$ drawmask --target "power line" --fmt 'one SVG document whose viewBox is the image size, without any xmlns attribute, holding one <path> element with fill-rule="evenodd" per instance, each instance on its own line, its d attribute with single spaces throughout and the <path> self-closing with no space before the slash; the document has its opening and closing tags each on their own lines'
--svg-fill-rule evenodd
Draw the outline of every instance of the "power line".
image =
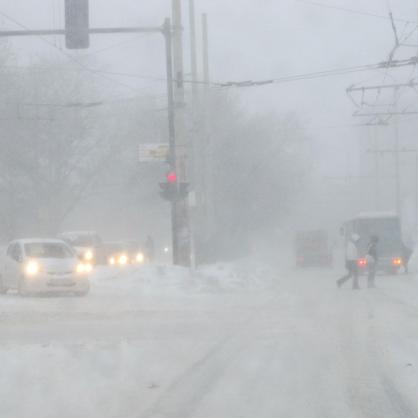
<svg viewBox="0 0 418 418">
<path fill-rule="evenodd" d="M 243 81 L 231 81 L 223 83 L 209 83 L 215 87 L 246 87 L 259 86 L 307 80 L 348 74 L 350 73 L 374 70 L 391 67 L 399 67 L 412 64 L 417 65 L 418 57 L 414 57 L 406 60 L 393 60 L 376 64 L 349 67 L 315 72 L 288 76 L 265 80 L 261 80 L 255 81 L 251 80 Z M 81 68 L 81 69 L 112 83 L 118 84 L 131 90 L 134 90 L 134 87 L 118 81 L 105 75 L 111 75 L 152 80 L 166 83 L 166 79 L 162 77 L 144 76 L 120 72 L 109 71 L 93 69 L 83 64 L 75 58 L 41 36 L 37 36 L 41 40 L 58 51 Z M 6 14 L 0 11 L 0 15 L 25 30 L 30 30 L 27 26 Z M 208 84 L 203 81 L 193 81 L 185 80 L 181 82 L 189 84 L 195 83 L 200 84 Z M 294 0 L 306 3 L 310 3 L 318 5 L 323 3 L 312 2 L 307 0 Z M 179 83 L 179 80 L 174 80 L 175 83 Z"/>
<path fill-rule="evenodd" d="M 100 74 L 111 75 L 130 78 L 140 79 L 166 83 L 167 81 L 165 77 L 161 76 L 141 75 L 142 74 L 120 72 L 107 70 L 96 69 L 89 67 L 88 69 L 82 68 L 81 69 L 95 74 Z M 26 66 L 4 65 L 0 66 L 0 70 L 10 70 L 33 71 L 47 72 L 50 71 L 80 71 L 80 69 L 65 68 L 58 66 L 43 67 L 31 66 L 30 67 Z M 207 85 L 216 87 L 220 87 L 220 83 L 207 83 L 201 80 L 194 81 L 185 79 L 181 81 L 185 84 L 190 84 Z M 174 79 L 173 82 L 175 83 L 179 83 L 179 80 Z"/>
<path fill-rule="evenodd" d="M 375 64 L 357 66 L 327 70 L 295 75 L 276 78 L 265 80 L 260 80 L 256 81 L 250 80 L 235 82 L 237 81 L 231 81 L 224 83 L 216 83 L 221 87 L 247 87 L 260 86 L 270 84 L 276 84 L 299 81 L 342 75 L 359 72 L 377 70 L 389 67 L 400 67 L 412 65 L 416 65 L 418 58 L 413 56 L 412 58 L 404 60 L 393 60 L 390 62 L 383 62 Z"/>
<path fill-rule="evenodd" d="M 309 0 L 293 0 L 296 2 L 312 5 L 324 8 L 341 11 L 343 12 L 371 17 L 384 20 L 390 20 L 390 17 L 374 13 L 348 8 L 323 3 L 315 1 Z M 394 18 L 395 21 L 406 23 L 418 23 L 417 21 L 408 20 L 399 18 Z"/>
<path fill-rule="evenodd" d="M 134 87 L 105 76 L 93 70 L 85 65 L 53 43 L 41 36 L 36 36 L 41 40 L 48 45 L 58 51 L 68 59 L 73 62 L 81 68 L 86 71 L 109 82 L 122 86 L 131 90 L 135 90 Z M 8 20 L 24 30 L 30 30 L 30 28 L 18 21 L 14 18 L 0 11 L 0 16 Z"/>
<path fill-rule="evenodd" d="M 114 43 L 100 49 L 95 50 L 91 52 L 86 53 L 83 57 L 90 57 L 113 49 L 130 43 L 143 37 L 146 34 L 140 34 L 135 36 L 116 43 Z"/>
<path fill-rule="evenodd" d="M 413 88 L 417 86 L 418 86 L 418 82 L 415 82 L 412 78 L 409 82 L 405 83 L 392 84 L 376 85 L 366 86 L 356 87 L 352 86 L 346 89 L 347 92 L 362 91 L 371 90 L 392 89 L 398 89 L 402 87 L 408 87 Z"/>
</svg>

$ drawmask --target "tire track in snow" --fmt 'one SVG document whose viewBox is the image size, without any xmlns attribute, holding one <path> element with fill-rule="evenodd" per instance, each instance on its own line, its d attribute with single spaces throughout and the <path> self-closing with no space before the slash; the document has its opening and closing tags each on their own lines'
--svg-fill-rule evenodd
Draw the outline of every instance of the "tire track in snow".
<svg viewBox="0 0 418 418">
<path fill-rule="evenodd" d="M 389 400 L 397 417 L 402 418 L 416 418 L 418 415 L 418 411 L 412 407 L 405 397 L 400 391 L 394 382 L 393 378 L 391 378 L 389 370 L 386 363 L 383 359 L 383 338 L 378 336 L 379 328 L 377 325 L 369 324 L 368 330 L 370 337 L 370 341 L 374 341 L 370 348 L 378 375 L 385 394 Z M 418 316 L 418 309 L 412 305 L 403 303 L 401 299 L 388 294 L 384 291 L 379 292 L 385 296 L 385 301 L 396 304 L 396 306 L 406 310 L 414 312 L 414 316 Z M 367 300 L 367 308 L 370 313 L 373 320 L 376 316 L 375 310 L 372 306 L 370 297 Z M 377 345 L 375 341 L 379 341 L 382 343 Z M 407 315 L 411 315 L 409 311 Z"/>
<path fill-rule="evenodd" d="M 395 417 L 404 418 L 416 418 L 418 414 L 405 398 L 396 386 L 382 358 L 382 345 L 384 341 L 378 335 L 376 320 L 376 311 L 369 298 L 362 298 L 345 304 L 346 313 L 350 314 L 355 310 L 357 317 L 351 317 L 351 322 L 339 325 L 343 329 L 342 340 L 344 348 L 343 355 L 347 362 L 346 366 L 349 385 L 346 390 L 350 407 L 357 412 L 359 418 L 391 418 Z"/>
<path fill-rule="evenodd" d="M 196 408 L 217 381 L 222 378 L 225 370 L 247 345 L 242 342 L 246 340 L 250 342 L 253 335 L 251 332 L 251 327 L 257 319 L 271 305 L 273 301 L 277 301 L 277 297 L 282 295 L 275 294 L 273 297 L 269 297 L 267 301 L 258 308 L 253 308 L 250 315 L 242 321 L 241 326 L 234 328 L 226 337 L 214 344 L 212 348 L 200 359 L 191 366 L 172 383 L 160 396 L 151 408 L 140 416 L 140 418 L 186 418 L 191 417 Z"/>
</svg>

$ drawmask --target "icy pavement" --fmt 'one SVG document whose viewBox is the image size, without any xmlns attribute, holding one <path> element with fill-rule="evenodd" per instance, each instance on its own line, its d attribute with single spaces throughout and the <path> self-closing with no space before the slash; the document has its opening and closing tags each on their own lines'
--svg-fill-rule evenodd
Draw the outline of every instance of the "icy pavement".
<svg viewBox="0 0 418 418">
<path fill-rule="evenodd" d="M 193 276 L 186 270 L 163 267 L 129 268 L 124 271 L 99 269 L 92 281 L 92 293 L 85 298 L 20 298 L 13 294 L 0 297 L 0 357 L 2 366 L 0 389 L 0 417 L 17 418 L 258 418 L 311 418 L 355 418 L 418 417 L 418 355 L 418 281 L 414 276 L 378 277 L 378 290 L 353 292 L 348 288 L 338 291 L 335 286 L 335 272 L 316 270 L 277 272 L 261 267 L 219 265 L 205 268 Z"/>
</svg>

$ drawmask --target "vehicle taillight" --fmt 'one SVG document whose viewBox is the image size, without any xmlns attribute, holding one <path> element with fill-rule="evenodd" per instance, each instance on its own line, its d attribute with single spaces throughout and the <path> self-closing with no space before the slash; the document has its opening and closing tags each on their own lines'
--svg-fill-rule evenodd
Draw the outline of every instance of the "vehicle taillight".
<svg viewBox="0 0 418 418">
<path fill-rule="evenodd" d="M 366 258 L 362 258 L 358 260 L 358 265 L 359 267 L 363 267 L 367 266 L 368 262 L 367 264 L 367 260 Z"/>
<path fill-rule="evenodd" d="M 392 265 L 395 266 L 401 266 L 403 264 L 402 259 L 398 257 L 399 258 L 393 258 L 392 261 Z"/>
</svg>

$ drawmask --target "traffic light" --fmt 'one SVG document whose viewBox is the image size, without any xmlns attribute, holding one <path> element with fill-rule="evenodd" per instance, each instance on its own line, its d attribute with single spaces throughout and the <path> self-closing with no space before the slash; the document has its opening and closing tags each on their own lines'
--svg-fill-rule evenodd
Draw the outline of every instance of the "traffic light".
<svg viewBox="0 0 418 418">
<path fill-rule="evenodd" d="M 176 202 L 184 199 L 188 196 L 189 192 L 189 183 L 178 183 L 177 176 L 176 172 L 172 171 L 166 174 L 166 182 L 160 184 L 161 189 L 160 194 L 165 200 L 172 202 Z"/>
<path fill-rule="evenodd" d="M 66 41 L 66 47 L 69 49 L 86 49 L 90 47 L 89 30 L 89 0 L 65 0 L 65 19 Z"/>
<path fill-rule="evenodd" d="M 173 202 L 177 200 L 177 184 L 173 183 L 165 182 L 167 183 L 160 183 L 160 187 L 161 189 L 160 194 L 163 199 Z"/>
<path fill-rule="evenodd" d="M 172 184 L 176 184 L 177 182 L 177 173 L 175 171 L 171 171 L 166 175 L 167 181 L 168 183 Z"/>
</svg>

